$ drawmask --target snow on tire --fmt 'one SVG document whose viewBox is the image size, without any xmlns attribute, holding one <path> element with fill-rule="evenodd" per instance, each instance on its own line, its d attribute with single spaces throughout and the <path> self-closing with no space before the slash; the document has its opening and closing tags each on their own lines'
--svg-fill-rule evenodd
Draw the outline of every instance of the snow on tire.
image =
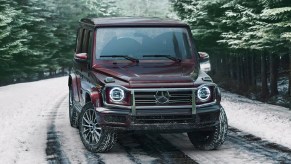
<svg viewBox="0 0 291 164">
<path fill-rule="evenodd" d="M 98 125 L 97 114 L 92 104 L 91 103 L 87 103 L 83 108 L 79 116 L 78 126 L 79 128 L 79 133 L 82 141 L 84 145 L 89 151 L 99 153 L 106 152 L 110 150 L 112 148 L 116 141 L 117 136 L 115 132 L 110 130 L 104 129 Z"/>
<path fill-rule="evenodd" d="M 214 127 L 214 130 L 210 131 L 198 131 L 188 132 L 188 136 L 191 142 L 194 146 L 196 148 L 202 150 L 214 150 L 216 149 L 224 143 L 227 133 L 228 125 L 227 118 L 225 112 L 223 108 L 222 107 L 220 112 L 219 119 L 219 124 Z"/>
</svg>

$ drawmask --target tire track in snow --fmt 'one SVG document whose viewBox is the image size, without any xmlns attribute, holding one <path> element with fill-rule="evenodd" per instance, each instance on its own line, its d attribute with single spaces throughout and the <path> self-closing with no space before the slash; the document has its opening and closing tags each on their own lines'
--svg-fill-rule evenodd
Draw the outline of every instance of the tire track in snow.
<svg viewBox="0 0 291 164">
<path fill-rule="evenodd" d="M 167 164 L 176 163 L 180 163 L 197 164 L 197 162 L 192 159 L 170 143 L 170 142 L 165 139 L 159 134 L 151 134 L 153 133 L 145 134 L 136 134 L 128 133 L 130 134 L 126 134 L 121 138 L 119 139 L 118 143 L 125 149 L 128 154 L 128 156 L 133 162 L 138 163 L 163 163 Z"/>
<path fill-rule="evenodd" d="M 69 110 L 68 101 L 68 97 L 66 97 L 66 100 L 61 103 L 60 108 L 59 108 L 57 113 L 57 117 L 54 124 L 57 132 L 58 138 L 61 143 L 61 148 L 63 152 L 65 152 L 66 155 L 71 163 L 88 163 L 92 164 L 117 163 L 117 162 L 124 163 L 130 163 L 131 161 L 127 158 L 126 153 L 124 150 L 119 147 L 119 145 L 115 145 L 114 149 L 106 153 L 93 153 L 89 151 L 84 147 L 80 138 L 78 129 L 71 127 L 69 121 L 69 113 L 68 108 Z"/>
<path fill-rule="evenodd" d="M 47 139 L 46 148 L 45 153 L 46 151 L 47 159 L 48 163 L 62 163 L 69 164 L 70 162 L 66 154 L 62 149 L 61 147 L 61 143 L 59 139 L 59 132 L 56 131 L 55 122 L 56 118 L 58 115 L 57 113 L 62 104 L 66 98 L 68 96 L 64 96 L 60 99 L 59 99 L 53 107 L 50 113 L 50 120 L 49 118 L 50 124 L 47 131 Z"/>
<path fill-rule="evenodd" d="M 197 163 L 197 161 L 192 157 L 185 154 L 184 149 L 180 149 L 162 136 L 158 134 L 133 134 L 129 133 L 119 139 L 118 143 L 123 150 L 117 151 L 118 155 L 123 156 L 134 163 Z M 47 138 L 48 141 L 46 150 L 48 163 L 73 163 L 70 156 L 75 156 L 76 159 L 81 155 L 85 156 L 85 161 L 81 160 L 72 160 L 76 162 L 81 161 L 88 163 L 107 163 L 105 161 L 112 157 L 117 157 L 111 153 L 117 150 L 114 149 L 105 155 L 103 154 L 92 153 L 86 150 L 81 146 L 72 145 L 68 148 L 67 144 L 73 144 L 66 141 L 66 138 L 71 137 L 75 138 L 69 134 L 69 130 L 66 135 L 63 131 L 67 128 L 72 128 L 64 122 L 64 119 L 68 119 L 64 112 L 67 112 L 67 103 L 65 102 L 66 96 L 63 96 L 54 106 L 48 115 L 50 123 L 48 127 Z M 290 163 L 291 153 L 290 149 L 265 141 L 260 138 L 254 136 L 240 131 L 234 128 L 230 128 L 228 140 L 231 143 L 236 147 L 252 153 L 261 155 L 271 160 L 276 161 L 279 163 Z M 217 161 L 217 159 L 206 159 L 206 161 Z M 74 154 L 72 153 L 77 151 L 71 148 L 77 148 L 78 153 Z M 60 124 L 60 122 L 66 124 L 66 126 Z M 56 117 L 58 121 L 56 123 Z M 74 134 L 76 134 L 73 128 Z M 220 153 L 218 149 L 218 153 Z"/>
<path fill-rule="evenodd" d="M 281 145 L 264 140 L 262 138 L 254 136 L 254 135 L 243 132 L 235 128 L 231 127 L 229 128 L 228 139 L 229 141 L 241 146 L 251 152 L 254 152 L 262 155 L 270 159 L 278 162 L 279 163 L 291 163 L 291 150 L 288 148 Z"/>
<path fill-rule="evenodd" d="M 105 164 L 105 162 L 103 162 L 100 156 L 96 153 L 93 153 L 88 151 L 84 153 L 84 154 L 86 158 L 87 163 L 92 164 Z"/>
</svg>

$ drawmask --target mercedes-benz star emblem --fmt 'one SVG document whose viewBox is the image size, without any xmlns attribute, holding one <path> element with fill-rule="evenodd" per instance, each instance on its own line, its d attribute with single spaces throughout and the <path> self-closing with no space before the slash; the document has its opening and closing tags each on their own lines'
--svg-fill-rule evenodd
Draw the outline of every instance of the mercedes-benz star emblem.
<svg viewBox="0 0 291 164">
<path fill-rule="evenodd" d="M 154 96 L 156 100 L 156 103 L 163 104 L 170 102 L 169 101 L 170 95 L 168 91 L 157 91 L 155 95 Z"/>
</svg>

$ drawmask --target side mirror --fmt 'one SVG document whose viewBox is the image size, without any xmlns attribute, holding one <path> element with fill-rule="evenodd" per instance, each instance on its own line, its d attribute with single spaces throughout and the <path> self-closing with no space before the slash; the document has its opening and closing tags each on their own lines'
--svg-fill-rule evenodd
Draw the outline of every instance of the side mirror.
<svg viewBox="0 0 291 164">
<path fill-rule="evenodd" d="M 75 54 L 74 59 L 78 62 L 87 62 L 88 57 L 87 54 L 88 53 L 77 53 L 79 54 Z"/>
<path fill-rule="evenodd" d="M 198 52 L 199 56 L 201 62 L 208 61 L 209 59 L 209 55 L 205 52 Z"/>
</svg>

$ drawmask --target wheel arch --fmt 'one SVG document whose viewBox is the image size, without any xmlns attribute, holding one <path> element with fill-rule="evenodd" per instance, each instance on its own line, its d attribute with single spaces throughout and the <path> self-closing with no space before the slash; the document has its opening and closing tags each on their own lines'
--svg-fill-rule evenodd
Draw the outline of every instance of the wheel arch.
<svg viewBox="0 0 291 164">
<path fill-rule="evenodd" d="M 85 103 L 92 102 L 91 99 L 91 97 L 89 93 L 86 93 L 85 98 Z"/>
<path fill-rule="evenodd" d="M 80 100 L 79 95 L 80 97 L 79 92 L 79 88 L 80 88 L 78 84 L 78 80 L 79 80 L 78 76 L 74 74 L 70 74 L 68 80 L 68 87 L 71 87 L 73 92 L 74 98 L 75 101 L 79 102 Z"/>
</svg>

